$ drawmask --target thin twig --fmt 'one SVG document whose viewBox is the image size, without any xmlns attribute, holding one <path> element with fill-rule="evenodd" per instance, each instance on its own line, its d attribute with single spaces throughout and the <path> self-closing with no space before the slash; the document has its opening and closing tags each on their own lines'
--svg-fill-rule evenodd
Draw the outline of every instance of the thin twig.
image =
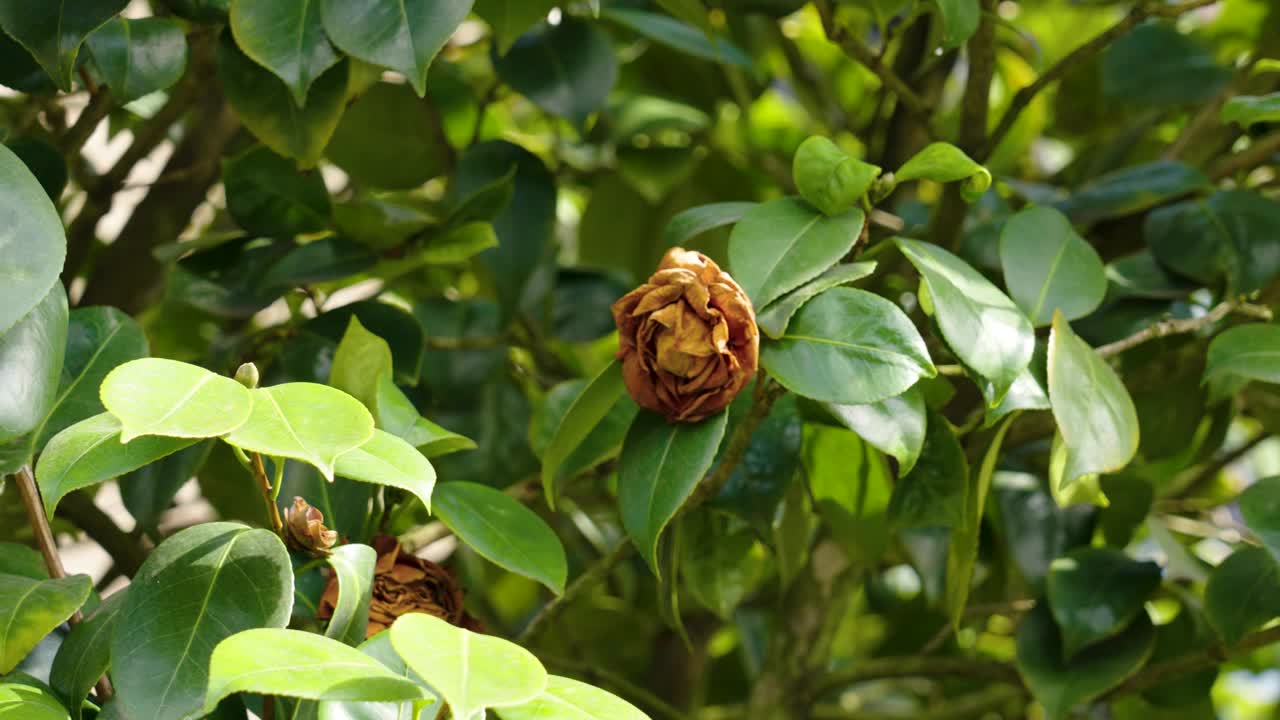
<svg viewBox="0 0 1280 720">
<path fill-rule="evenodd" d="M 1150 0 L 1135 5 L 1122 19 L 1090 40 L 1077 47 L 1038 76 L 1032 83 L 1017 91 L 1004 114 L 976 159 L 981 162 L 991 155 L 1013 127 L 1020 115 L 1031 103 L 1039 93 L 1062 77 L 1070 70 L 1087 62 L 1116 40 L 1150 17 L 1174 18 L 1191 11 L 1213 4 L 1221 0 L 1190 0 L 1177 5 L 1166 5 L 1156 0 Z"/>
<path fill-rule="evenodd" d="M 1280 153 L 1280 130 L 1254 141 L 1248 148 L 1224 158 L 1211 169 L 1210 174 L 1215 181 L 1234 175 L 1239 172 L 1249 170 L 1268 161 L 1275 155 Z"/>
<path fill-rule="evenodd" d="M 967 657 L 904 656 L 864 659 L 849 667 L 836 670 L 816 681 L 813 687 L 813 696 L 818 697 L 852 684 L 872 680 L 907 677 L 953 677 L 1016 685 L 1021 686 L 1021 679 L 1016 669 L 1010 665 L 993 661 Z"/>
<path fill-rule="evenodd" d="M 1231 647 L 1220 644 L 1214 645 L 1202 651 L 1190 653 L 1152 665 L 1128 679 L 1102 697 L 1103 701 L 1156 687 L 1181 677 L 1222 664 L 1233 657 L 1245 654 L 1280 641 L 1280 625 L 1250 634 Z"/>
<path fill-rule="evenodd" d="M 617 566 L 634 552 L 634 546 L 629 539 L 623 538 L 614 547 L 574 580 L 560 596 L 547 603 L 537 614 L 517 637 L 517 642 L 525 642 L 533 638 L 555 619 L 565 608 L 607 578 Z"/>
<path fill-rule="evenodd" d="M 1196 318 L 1164 320 L 1117 341 L 1097 348 L 1097 353 L 1103 357 L 1110 357 L 1121 353 L 1152 340 L 1174 335 L 1191 333 L 1216 323 L 1232 314 L 1238 314 L 1270 322 L 1272 318 L 1272 311 L 1264 306 L 1251 304 L 1240 299 L 1223 301 L 1204 315 Z"/>
<path fill-rule="evenodd" d="M 503 336 L 484 336 L 480 337 L 428 337 L 426 341 L 427 349 L 432 350 L 455 351 L 462 350 L 482 350 L 498 348 L 511 342 L 510 338 Z"/>
</svg>

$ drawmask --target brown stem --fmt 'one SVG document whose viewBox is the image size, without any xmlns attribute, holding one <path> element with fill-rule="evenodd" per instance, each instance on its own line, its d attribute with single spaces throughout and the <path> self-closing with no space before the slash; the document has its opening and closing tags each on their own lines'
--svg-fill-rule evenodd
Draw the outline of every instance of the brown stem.
<svg viewBox="0 0 1280 720">
<path fill-rule="evenodd" d="M 966 657 L 947 657 L 906 656 L 900 657 L 871 658 L 859 661 L 851 667 L 835 671 L 816 682 L 813 688 L 814 698 L 852 684 L 870 680 L 905 677 L 951 677 L 1005 684 L 1021 685 L 1021 679 L 1016 669 L 1008 664 Z"/>
<path fill-rule="evenodd" d="M 1203 651 L 1185 654 L 1147 667 L 1103 696 L 1102 701 L 1153 688 L 1181 677 L 1222 664 L 1232 657 L 1241 655 L 1275 643 L 1280 642 L 1280 625 L 1248 635 L 1231 647 L 1219 644 L 1210 647 Z"/>
<path fill-rule="evenodd" d="M 1194 332 L 1217 322 L 1234 313 L 1268 321 L 1272 319 L 1272 313 L 1269 308 L 1252 304 L 1239 299 L 1222 302 L 1203 316 L 1194 318 L 1165 320 L 1143 329 L 1130 336 L 1097 348 L 1097 353 L 1103 357 L 1110 357 L 1152 340 L 1169 336 Z"/>
<path fill-rule="evenodd" d="M 277 534 L 283 535 L 283 522 L 280 515 L 278 505 L 274 496 L 272 484 L 266 473 L 262 456 L 258 453 L 251 453 L 250 460 L 253 474 L 259 485 L 260 490 L 267 505 L 272 528 Z"/>
<path fill-rule="evenodd" d="M 112 102 L 109 91 L 104 90 L 92 94 L 88 103 L 79 116 L 73 126 L 69 128 L 61 140 L 62 149 L 68 155 L 77 154 L 92 134 L 99 124 L 107 115 L 111 108 Z"/>
<path fill-rule="evenodd" d="M 1255 141 L 1247 148 L 1239 152 L 1224 158 L 1211 169 L 1210 174 L 1213 179 L 1218 180 L 1231 176 L 1239 172 L 1249 170 L 1268 161 L 1273 156 L 1280 152 L 1280 132 L 1274 132 Z"/>
</svg>

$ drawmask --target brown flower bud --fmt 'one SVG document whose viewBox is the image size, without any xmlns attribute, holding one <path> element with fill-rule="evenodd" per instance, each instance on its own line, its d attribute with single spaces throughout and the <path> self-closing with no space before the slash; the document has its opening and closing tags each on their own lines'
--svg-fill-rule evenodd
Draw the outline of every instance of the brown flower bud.
<svg viewBox="0 0 1280 720">
<path fill-rule="evenodd" d="M 476 632 L 483 632 L 481 624 L 465 612 L 463 605 L 463 592 L 451 570 L 403 551 L 393 537 L 381 536 L 374 540 L 373 545 L 378 554 L 375 571 L 366 637 L 371 637 L 388 628 L 400 616 L 411 613 L 425 613 Z M 337 601 L 339 589 L 336 577 L 331 577 L 321 597 L 316 617 L 323 620 L 331 618 Z"/>
<path fill-rule="evenodd" d="M 328 554 L 338 539 L 338 532 L 325 528 L 323 513 L 309 504 L 301 497 L 295 497 L 292 506 L 284 510 L 284 522 L 287 544 L 297 550 L 323 555 Z"/>
<path fill-rule="evenodd" d="M 611 307 L 619 331 L 623 378 L 630 394 L 640 406 L 664 414 L 669 421 L 697 422 L 725 408 L 752 378 L 757 370 L 759 334 L 752 304 L 740 286 L 713 261 L 701 253 L 675 248 L 669 250 L 648 282 L 624 296 Z"/>
</svg>

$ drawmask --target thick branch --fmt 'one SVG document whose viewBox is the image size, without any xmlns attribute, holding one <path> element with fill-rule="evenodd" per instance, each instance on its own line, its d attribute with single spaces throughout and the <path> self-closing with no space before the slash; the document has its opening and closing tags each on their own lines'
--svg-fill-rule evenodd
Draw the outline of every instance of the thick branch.
<svg viewBox="0 0 1280 720">
<path fill-rule="evenodd" d="M 1192 333 L 1220 321 L 1229 315 L 1235 313 L 1270 322 L 1272 315 L 1270 309 L 1263 306 L 1254 305 L 1238 299 L 1222 302 L 1204 315 L 1196 318 L 1164 320 L 1123 339 L 1097 348 L 1098 354 L 1104 357 L 1113 356 L 1155 339 L 1181 334 Z"/>
<path fill-rule="evenodd" d="M 1150 689 L 1193 673 L 1219 665 L 1234 657 L 1280 642 L 1280 625 L 1248 635 L 1231 648 L 1220 645 L 1213 646 L 1204 651 L 1187 654 L 1149 666 L 1105 695 L 1102 699 L 1106 700 Z"/>
<path fill-rule="evenodd" d="M 882 56 L 877 54 L 861 41 L 850 34 L 847 28 L 835 22 L 834 9 L 830 0 L 815 0 L 815 6 L 819 13 L 826 36 L 832 43 L 837 44 L 848 57 L 861 64 L 878 77 L 885 88 L 894 93 L 900 103 L 914 114 L 922 118 L 928 118 L 931 111 L 928 103 L 884 62 Z"/>
<path fill-rule="evenodd" d="M 1021 679 L 1016 669 L 1009 665 L 992 661 L 961 657 L 906 656 L 865 659 L 850 667 L 832 672 L 816 682 L 813 688 L 814 696 L 818 697 L 852 684 L 879 679 L 911 677 L 951 677 L 1015 685 L 1021 685 Z"/>
</svg>

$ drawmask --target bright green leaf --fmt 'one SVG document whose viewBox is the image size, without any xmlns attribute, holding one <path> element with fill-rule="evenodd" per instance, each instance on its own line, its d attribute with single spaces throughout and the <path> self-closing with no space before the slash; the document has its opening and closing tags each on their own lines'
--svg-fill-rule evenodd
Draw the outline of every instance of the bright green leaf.
<svg viewBox="0 0 1280 720">
<path fill-rule="evenodd" d="M 408 702 L 387 703 L 328 701 L 319 703 L 318 720 L 415 720 L 415 715 L 420 716 L 415 708 L 421 709 L 432 705 L 437 701 L 430 689 L 395 651 L 391 643 L 390 631 L 383 631 L 359 645 L 358 650 L 379 662 L 394 673 L 418 684 L 427 699 Z M 424 710 L 421 715 L 430 715 L 436 710 Z"/>
<path fill-rule="evenodd" d="M 992 480 L 1007 431 L 1012 423 L 1011 419 L 1002 424 L 994 434 L 983 456 L 982 462 L 977 472 L 970 475 L 964 510 L 965 516 L 963 524 L 954 530 L 948 545 L 944 602 L 947 615 L 953 629 L 959 630 L 972 585 L 980 547 L 982 520 Z"/>
<path fill-rule="evenodd" d="M 927 146 L 907 161 L 894 175 L 894 180 L 898 183 L 921 179 L 944 183 L 965 181 L 962 192 L 967 200 L 972 201 L 983 194 L 990 187 L 992 180 L 990 172 L 984 167 L 973 160 L 961 150 L 953 145 L 943 142 L 936 142 Z M 976 0 L 943 0 L 943 2 L 972 3 L 976 4 Z"/>
<path fill-rule="evenodd" d="M 0 683 L 0 720 L 70 720 L 67 711 L 57 699 L 37 686 L 14 683 Z"/>
<path fill-rule="evenodd" d="M 1222 107 L 1221 118 L 1223 123 L 1230 123 L 1234 122 L 1246 128 L 1254 124 L 1263 123 L 1271 123 L 1280 121 L 1280 93 L 1273 93 L 1263 96 L 1238 96 L 1230 98 Z"/>
<path fill-rule="evenodd" d="M 354 314 L 350 319 L 345 333 L 334 354 L 328 382 L 334 387 L 354 397 L 372 411 L 376 405 L 378 385 L 382 378 L 390 378 L 393 371 L 392 352 L 387 342 L 364 327 Z"/>
<path fill-rule="evenodd" d="M 397 436 L 382 430 L 374 429 L 372 437 L 361 445 L 338 455 L 334 472 L 339 476 L 362 482 L 399 488 L 414 494 L 430 510 L 432 506 L 432 494 L 436 479 L 435 470 L 427 459 L 411 445 Z"/>
<path fill-rule="evenodd" d="M 353 397 L 333 388 L 313 383 L 287 383 L 287 384 L 253 390 L 253 408 L 248 420 L 225 437 L 226 442 L 248 451 L 303 461 L 317 467 L 328 481 L 333 479 L 335 461 L 344 453 L 365 444 L 374 434 L 374 423 L 369 411 Z"/>
<path fill-rule="evenodd" d="M 236 429 L 250 417 L 253 400 L 248 390 L 233 379 L 218 375 L 198 366 L 161 358 L 142 358 L 117 367 L 103 380 L 100 391 L 103 404 L 122 424 L 121 442 L 128 443 L 137 436 L 154 435 L 178 438 L 201 438 L 222 436 Z"/>
<path fill-rule="evenodd" d="M 1237 326 L 1220 333 L 1210 344 L 1206 362 L 1205 381 L 1226 380 L 1237 381 L 1257 381 L 1271 383 L 1280 383 L 1280 335 L 1280 325 L 1258 323 Z"/>
<path fill-rule="evenodd" d="M 61 220 L 56 209 L 43 189 L 24 163 L 5 146 L 0 145 L 0 186 L 5 190 L 0 196 L 0 225 L 5 231 L 0 236 L 0 255 L 6 259 L 0 266 L 0 334 L 5 333 L 44 299 L 57 282 L 65 258 L 66 242 Z M 35 16 L 44 14 L 44 10 L 35 11 L 23 0 L 6 0 L 0 3 L 0 25 L 7 13 Z"/>
<path fill-rule="evenodd" d="M 333 612 L 325 631 L 325 636 L 353 646 L 359 645 L 365 639 L 377 554 L 371 546 L 350 542 L 334 549 L 327 559 L 338 582 L 339 591 Z"/>
<path fill-rule="evenodd" d="M 6 332 L 0 332 L 0 443 L 29 434 L 38 435 L 45 418 L 54 409 L 64 360 L 68 327 L 68 306 L 66 294 L 57 282 L 31 311 Z M 37 437 L 31 437 L 19 465 L 29 460 Z"/>
<path fill-rule="evenodd" d="M 858 405 L 823 403 L 823 407 L 843 425 L 856 433 L 874 447 L 898 460 L 899 476 L 905 476 L 911 472 L 919 457 L 925 442 L 927 417 L 924 395 L 916 385 L 901 394 L 875 403 Z"/>
<path fill-rule="evenodd" d="M 0 675 L 10 673 L 45 636 L 65 621 L 85 603 L 92 589 L 92 579 L 85 575 L 76 575 L 58 579 L 38 580 L 21 576 L 0 574 L 0 639 Z"/>
<path fill-rule="evenodd" d="M 496 711 L 501 720 L 649 720 L 648 716 L 626 701 L 601 689 L 573 679 L 551 675 L 543 692 L 532 700 L 522 705 L 501 708 Z"/>
<path fill-rule="evenodd" d="M 561 419 L 542 457 L 541 475 L 543 488 L 549 505 L 554 508 L 558 493 L 557 483 L 562 479 L 561 468 L 572 452 L 577 449 L 597 425 L 602 421 L 625 392 L 620 363 L 615 361 L 606 366 L 583 390 L 571 404 Z"/>
<path fill-rule="evenodd" d="M 427 459 L 460 451 L 475 449 L 477 444 L 471 439 L 450 431 L 420 416 L 416 408 L 387 374 L 379 377 L 377 392 L 377 402 L 374 411 L 379 426 L 417 448 Z"/>
<path fill-rule="evenodd" d="M 1096 251 L 1075 232 L 1067 218 L 1056 210 L 1046 207 L 1032 207 L 1015 214 L 1006 221 L 1000 239 L 1000 256 L 1006 284 L 1014 300 L 1037 327 L 1051 324 L 1054 311 L 1061 310 L 1066 320 L 1074 320 L 1088 315 L 1101 304 L 1107 292 L 1107 279 L 1104 267 Z"/>
<path fill-rule="evenodd" d="M 792 317 L 809 300 L 831 288 L 851 283 L 873 273 L 876 267 L 876 261 L 868 261 L 835 265 L 817 277 L 775 301 L 758 314 L 757 321 L 759 328 L 769 337 L 776 340 L 783 337 Z"/>
<path fill-rule="evenodd" d="M 955 48 L 964 44 L 976 31 L 979 25 L 982 13 L 982 9 L 978 0 L 935 0 L 942 20 L 944 44 L 948 48 Z"/>
<path fill-rule="evenodd" d="M 793 177 L 800 194 L 811 204 L 830 216 L 839 215 L 852 208 L 865 195 L 881 172 L 881 168 L 855 159 L 826 137 L 812 136 L 803 142 L 796 151 L 793 160 Z"/>
</svg>

